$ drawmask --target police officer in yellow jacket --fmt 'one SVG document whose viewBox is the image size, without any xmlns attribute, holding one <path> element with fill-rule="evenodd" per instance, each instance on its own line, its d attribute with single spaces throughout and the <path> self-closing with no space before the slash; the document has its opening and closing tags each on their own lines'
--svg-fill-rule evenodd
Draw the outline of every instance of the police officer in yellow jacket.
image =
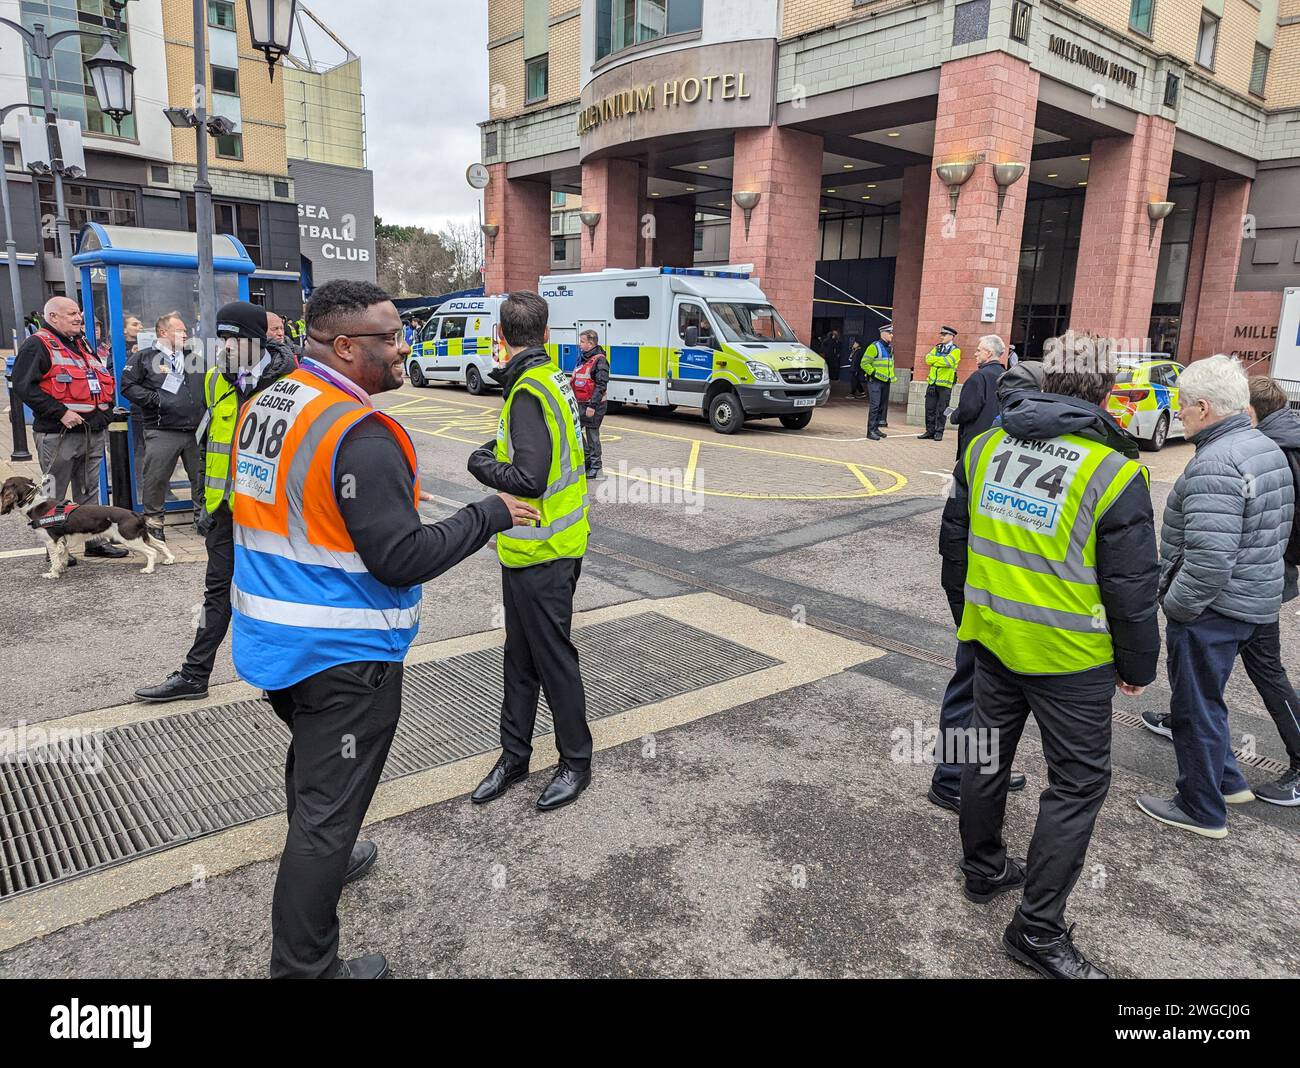
<svg viewBox="0 0 1300 1068">
<path fill-rule="evenodd" d="M 892 348 L 893 329 L 892 322 L 885 322 L 879 328 L 879 339 L 871 343 L 861 357 L 861 368 L 867 379 L 869 406 L 867 436 L 869 440 L 879 440 L 887 436 L 881 429 L 887 421 L 890 387 L 896 378 Z"/>
<path fill-rule="evenodd" d="M 278 353 L 264 347 L 267 337 L 267 314 L 262 308 L 243 301 L 226 304 L 218 312 L 217 333 L 222 342 L 231 342 L 229 353 L 244 354 L 243 362 L 222 349 L 219 366 L 210 367 L 204 378 L 205 415 L 197 432 L 203 454 L 204 482 L 203 510 L 196 526 L 205 539 L 207 554 L 204 599 L 194 640 L 181 668 L 168 676 L 162 683 L 137 689 L 135 696 L 140 700 L 157 703 L 206 697 L 217 652 L 228 633 L 231 617 L 230 590 L 234 564 L 234 547 L 230 500 L 232 487 L 231 454 L 238 411 L 243 403 L 296 367 L 292 354 Z"/>
<path fill-rule="evenodd" d="M 924 358 L 928 368 L 925 407 L 926 431 L 918 437 L 924 439 L 942 440 L 947 417 L 946 411 L 951 393 L 956 381 L 957 372 L 961 357 L 961 349 L 954 344 L 958 332 L 950 326 L 943 326 L 940 331 L 940 340 Z"/>
<path fill-rule="evenodd" d="M 1147 473 L 1138 461 L 1136 445 L 1102 408 L 1114 382 L 1114 371 L 1047 371 L 1041 392 L 1021 393 L 1003 411 L 1003 423 L 974 439 L 955 471 L 955 485 L 944 512 L 940 543 L 943 584 L 959 624 L 958 639 L 975 645 L 974 709 L 966 736 L 960 790 L 960 824 L 966 897 L 980 903 L 1023 887 L 1023 897 L 1002 939 L 1008 955 L 1050 978 L 1106 978 L 1074 945 L 1064 919 L 1067 899 L 1082 869 L 1091 835 L 1110 783 L 1111 707 L 1115 688 L 1134 696 L 1155 679 L 1159 649 L 1156 603 L 1159 570 Z M 1015 749 L 1031 711 L 1038 725 L 1051 785 L 1042 795 L 1027 861 L 1009 856 L 1001 833 Z"/>
<path fill-rule="evenodd" d="M 499 329 L 510 359 L 494 374 L 506 394 L 496 439 L 473 452 L 467 468 L 484 485 L 515 495 L 542 511 L 537 526 L 517 527 L 497 537 L 505 609 L 504 694 L 500 720 L 502 756 L 471 796 L 474 803 L 490 802 L 527 775 L 540 688 L 545 690 L 554 723 L 561 764 L 536 803 L 545 812 L 574 802 L 591 781 L 592 738 L 586 720 L 585 694 L 576 649 L 571 638 L 573 598 L 589 533 L 587 487 L 578 404 L 567 377 L 546 353 L 548 305 L 536 292 L 514 292 L 500 305 Z"/>
</svg>

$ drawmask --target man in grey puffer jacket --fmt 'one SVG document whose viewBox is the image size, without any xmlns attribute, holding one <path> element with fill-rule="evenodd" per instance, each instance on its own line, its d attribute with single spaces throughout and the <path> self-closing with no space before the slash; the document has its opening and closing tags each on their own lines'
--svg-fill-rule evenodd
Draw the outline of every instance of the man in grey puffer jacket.
<svg viewBox="0 0 1300 1068">
<path fill-rule="evenodd" d="M 1219 355 L 1193 363 L 1180 377 L 1180 417 L 1196 451 L 1168 498 L 1161 533 L 1161 602 L 1167 618 L 1168 671 L 1172 693 L 1170 721 L 1179 769 L 1176 795 L 1172 799 L 1140 794 L 1137 805 L 1156 820 L 1212 838 L 1227 836 L 1226 803 L 1248 802 L 1255 798 L 1233 755 L 1224 690 L 1240 648 L 1279 617 L 1284 581 L 1283 553 L 1291 530 L 1295 497 L 1289 465 L 1279 448 L 1250 424 L 1248 378 L 1238 361 Z"/>
</svg>

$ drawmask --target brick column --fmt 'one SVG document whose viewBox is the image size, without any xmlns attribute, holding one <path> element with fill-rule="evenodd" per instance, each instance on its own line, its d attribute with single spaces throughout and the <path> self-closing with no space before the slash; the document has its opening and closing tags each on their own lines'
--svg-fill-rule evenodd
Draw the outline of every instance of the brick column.
<svg viewBox="0 0 1300 1068">
<path fill-rule="evenodd" d="M 911 367 L 917 345 L 917 318 L 920 300 L 931 172 L 931 166 L 922 164 L 904 168 L 897 251 L 893 290 L 894 347 L 897 367 Z"/>
<path fill-rule="evenodd" d="M 1247 179 L 1224 179 L 1213 183 L 1213 199 L 1206 235 L 1204 262 L 1197 299 L 1194 337 L 1189 358 L 1194 359 L 1231 350 L 1235 341 L 1229 336 L 1232 319 L 1243 234 L 1243 218 L 1247 212 L 1252 182 Z"/>
<path fill-rule="evenodd" d="M 601 218 L 593 233 L 584 225 L 581 232 L 581 267 L 583 271 L 598 271 L 607 268 L 630 268 L 638 266 L 642 255 L 640 231 L 641 170 L 637 161 L 607 158 L 586 162 L 582 166 L 582 209 L 600 211 Z"/>
<path fill-rule="evenodd" d="M 485 269 L 484 286 L 487 293 L 503 293 L 515 290 L 537 290 L 539 276 L 550 271 L 550 189 L 548 183 L 507 179 L 506 164 L 490 165 L 490 181 L 484 192 L 484 220 L 499 226 L 500 230 L 495 240 L 484 238 Z"/>
<path fill-rule="evenodd" d="M 1151 227 L 1146 204 L 1166 199 L 1171 168 L 1175 125 L 1169 120 L 1155 116 L 1139 116 L 1133 136 L 1101 138 L 1093 142 L 1070 316 L 1071 328 L 1125 340 L 1126 348 L 1142 345 L 1149 332 L 1163 222 Z"/>
<path fill-rule="evenodd" d="M 694 261 L 695 210 L 691 203 L 652 203 L 655 228 L 651 266 L 690 267 Z"/>
<path fill-rule="evenodd" d="M 820 135 L 774 126 L 738 130 L 734 136 L 733 191 L 758 191 L 762 196 L 751 213 L 747 235 L 744 212 L 732 204 L 729 260 L 734 264 L 752 263 L 762 289 L 802 343 L 810 345 L 815 269 L 819 251 L 819 213 L 823 141 Z"/>
<path fill-rule="evenodd" d="M 958 377 L 965 379 L 974 368 L 974 348 L 979 336 L 993 332 L 1008 339 L 1013 316 L 1027 188 L 1027 169 L 1031 157 L 1039 75 L 1026 62 L 998 51 L 946 62 L 941 70 L 933 160 L 935 164 L 985 157 L 961 189 L 956 217 L 951 217 L 949 191 L 931 168 L 923 264 L 913 353 L 915 366 L 924 368 L 923 357 L 936 342 L 939 328 L 949 324 L 959 332 L 958 343 L 964 354 Z M 990 163 L 1019 162 L 1026 165 L 1026 175 L 1008 188 L 1000 219 L 997 215 L 997 188 Z M 988 324 L 980 322 L 984 288 L 999 287 L 997 318 Z"/>
<path fill-rule="evenodd" d="M 1204 271 L 1207 237 L 1214 193 L 1213 182 L 1202 182 L 1198 188 L 1196 211 L 1189 250 L 1186 284 L 1184 294 L 1180 326 L 1175 356 L 1185 363 L 1190 362 L 1194 339 L 1202 276 Z"/>
</svg>

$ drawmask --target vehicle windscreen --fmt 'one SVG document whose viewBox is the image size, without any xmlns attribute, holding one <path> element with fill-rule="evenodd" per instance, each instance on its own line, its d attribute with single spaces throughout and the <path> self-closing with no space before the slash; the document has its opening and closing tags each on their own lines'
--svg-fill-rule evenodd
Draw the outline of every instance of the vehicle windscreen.
<svg viewBox="0 0 1300 1068">
<path fill-rule="evenodd" d="M 1116 384 L 1130 384 L 1135 381 L 1136 371 L 1133 369 L 1120 369 L 1117 374 L 1116 379 Z"/>
<path fill-rule="evenodd" d="M 709 306 L 713 311 L 726 340 L 733 342 L 785 342 L 794 343 L 797 339 L 788 326 L 770 304 L 748 304 L 710 301 Z"/>
</svg>

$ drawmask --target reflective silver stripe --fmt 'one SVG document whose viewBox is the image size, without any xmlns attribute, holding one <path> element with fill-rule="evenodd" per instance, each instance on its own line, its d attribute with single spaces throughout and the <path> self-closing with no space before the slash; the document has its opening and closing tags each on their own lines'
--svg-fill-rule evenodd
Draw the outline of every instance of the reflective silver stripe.
<svg viewBox="0 0 1300 1068">
<path fill-rule="evenodd" d="M 541 527 L 514 527 L 502 534 L 498 534 L 498 538 L 504 537 L 508 540 L 544 540 L 576 524 L 584 519 L 588 505 L 585 496 L 581 506 L 569 513 L 554 520 L 549 526 Z"/>
<path fill-rule="evenodd" d="M 535 381 L 524 379 L 520 384 L 527 383 L 530 388 L 530 392 L 543 399 L 550 409 L 555 422 L 560 440 L 560 452 L 559 467 L 561 476 L 574 470 L 572 462 L 570 445 L 566 431 L 566 426 L 563 413 L 556 400 L 546 388 L 538 386 Z"/>
<path fill-rule="evenodd" d="M 543 494 L 541 499 L 546 499 L 578 483 L 584 475 L 575 469 L 562 476 L 557 482 L 549 486 Z"/>
<path fill-rule="evenodd" d="M 232 453 L 232 443 L 210 442 L 207 447 L 207 451 L 214 454 L 230 456 Z"/>
<path fill-rule="evenodd" d="M 77 402 L 69 402 L 64 405 L 69 410 L 76 412 L 93 412 L 97 410 L 98 406 L 94 403 L 89 404 Z"/>
<path fill-rule="evenodd" d="M 1080 504 L 1071 533 L 1067 559 L 1082 564 L 1084 550 L 1096 523 L 1096 509 L 1099 501 L 1127 461 L 1123 455 L 1114 451 L 1108 451 L 1093 473 L 1080 499 Z"/>
<path fill-rule="evenodd" d="M 308 544 L 305 520 L 303 513 L 305 483 L 317 449 L 323 439 L 340 419 L 361 406 L 357 400 L 349 399 L 335 402 L 326 407 L 312 422 L 298 445 L 287 475 L 283 490 L 287 498 L 288 537 L 296 543 Z"/>
<path fill-rule="evenodd" d="M 344 608 L 275 600 L 250 594 L 232 585 L 231 594 L 232 607 L 249 618 L 282 626 L 347 630 L 372 630 L 381 631 L 410 629 L 418 624 L 421 610 L 418 604 L 409 608 L 382 609 Z"/>
<path fill-rule="evenodd" d="M 972 534 L 968 543 L 970 551 L 976 555 L 1005 564 L 1019 567 L 1041 574 L 1049 575 L 1071 582 L 1096 586 L 1097 581 L 1095 569 L 1083 565 L 1081 561 L 1069 557 L 1064 561 L 1051 560 L 1031 551 L 1025 551 Z"/>
<path fill-rule="evenodd" d="M 1098 618 L 1088 614 L 1073 613 L 1024 603 L 1007 599 L 967 584 L 964 591 L 966 603 L 988 608 L 1005 617 L 1070 631 L 1094 634 L 1106 633 L 1107 628 L 1098 625 Z"/>
<path fill-rule="evenodd" d="M 336 551 L 301 541 L 292 540 L 272 532 L 244 526 L 235 526 L 235 543 L 251 551 L 272 555 L 306 565 L 322 566 L 357 574 L 368 573 L 367 568 L 358 554 Z"/>
</svg>

